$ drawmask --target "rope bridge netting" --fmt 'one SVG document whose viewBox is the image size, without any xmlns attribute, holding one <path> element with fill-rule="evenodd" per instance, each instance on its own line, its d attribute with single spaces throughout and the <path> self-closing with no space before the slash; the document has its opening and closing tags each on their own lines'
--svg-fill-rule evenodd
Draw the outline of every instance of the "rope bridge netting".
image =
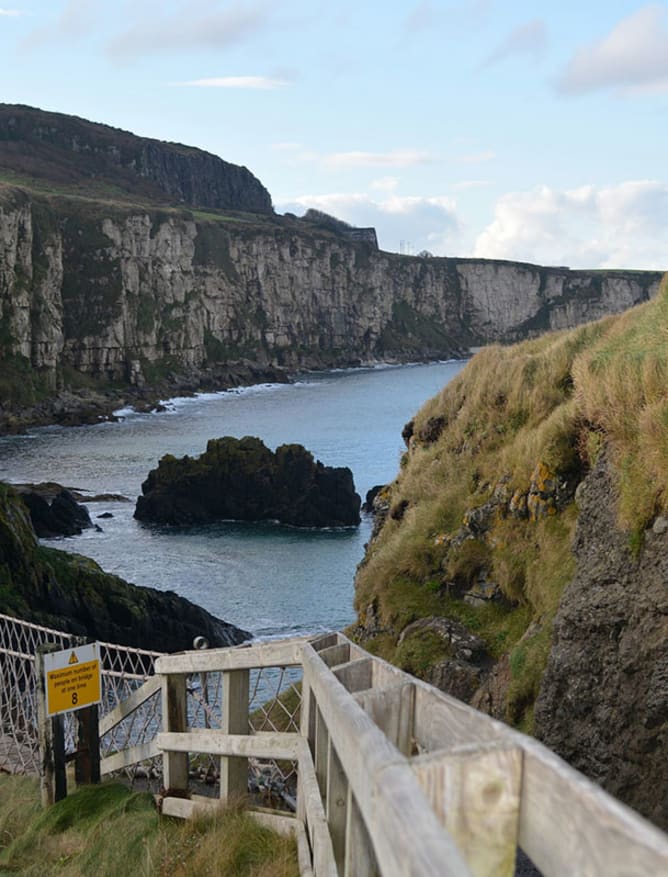
<svg viewBox="0 0 668 877">
<path fill-rule="evenodd" d="M 81 642 L 73 635 L 0 614 L 0 771 L 15 774 L 39 774 L 35 652 L 40 645 L 52 644 L 61 649 L 73 648 Z M 252 670 L 250 674 L 249 731 L 299 731 L 301 668 L 270 667 Z M 154 674 L 154 662 L 161 653 L 100 642 L 102 682 L 101 720 Z M 101 758 L 129 748 L 151 743 L 162 726 L 162 701 L 159 687 L 155 693 L 100 739 Z M 193 675 L 188 679 L 188 725 L 193 728 L 220 728 L 222 721 L 222 673 L 213 672 Z M 251 759 L 249 782 L 251 791 L 272 795 L 288 793 L 295 774 L 295 764 Z M 159 790 L 162 778 L 162 757 L 158 755 L 124 769 L 123 774 L 132 783 Z M 218 759 L 194 756 L 190 761 L 191 774 L 215 791 L 219 776 Z M 76 746 L 76 723 L 72 712 L 65 715 L 66 754 L 74 753 Z"/>
</svg>

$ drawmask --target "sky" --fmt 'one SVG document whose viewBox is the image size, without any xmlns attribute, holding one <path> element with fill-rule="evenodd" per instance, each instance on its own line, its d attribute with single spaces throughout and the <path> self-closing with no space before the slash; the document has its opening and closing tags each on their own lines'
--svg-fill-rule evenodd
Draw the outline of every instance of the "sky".
<svg viewBox="0 0 668 877">
<path fill-rule="evenodd" d="M 197 146 L 250 169 L 270 191 L 276 211 L 302 214 L 311 206 L 358 226 L 375 226 L 381 249 L 412 254 L 510 259 L 577 268 L 668 269 L 668 3 L 621 0 L 443 0 L 357 0 L 235 0 L 5 0 L 0 9 L 0 102 L 25 104 L 105 123 L 145 136 Z"/>
</svg>

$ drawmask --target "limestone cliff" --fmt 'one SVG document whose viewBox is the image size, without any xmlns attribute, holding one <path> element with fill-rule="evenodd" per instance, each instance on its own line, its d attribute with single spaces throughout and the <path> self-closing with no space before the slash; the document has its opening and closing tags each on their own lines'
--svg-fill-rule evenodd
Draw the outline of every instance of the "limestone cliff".
<svg viewBox="0 0 668 877">
<path fill-rule="evenodd" d="M 402 431 L 407 446 L 397 478 L 375 497 L 376 527 L 355 581 L 358 622 L 351 632 L 370 649 L 458 697 L 545 740 L 549 746 L 662 827 L 668 826 L 665 792 L 668 775 L 668 454 L 668 347 L 668 278 L 655 299 L 617 316 L 508 347 L 487 346 Z"/>
<path fill-rule="evenodd" d="M 184 369 L 200 369 L 242 360 L 290 368 L 346 365 L 381 359 L 425 359 L 460 355 L 471 346 L 494 341 L 510 341 L 549 329 L 576 324 L 651 298 L 658 287 L 659 275 L 651 272 L 585 272 L 496 261 L 407 257 L 380 252 L 371 244 L 297 218 L 136 207 L 72 197 L 38 195 L 8 185 L 0 186 L 0 350 L 7 386 L 0 386 L 0 396 L 6 408 L 26 403 L 27 386 L 34 387 L 34 397 L 90 380 L 144 385 Z"/>
</svg>

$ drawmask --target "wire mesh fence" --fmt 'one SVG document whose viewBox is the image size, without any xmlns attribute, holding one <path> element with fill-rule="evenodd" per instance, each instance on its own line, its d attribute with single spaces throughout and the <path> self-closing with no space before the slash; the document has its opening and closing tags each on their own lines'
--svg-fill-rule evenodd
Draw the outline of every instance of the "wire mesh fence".
<svg viewBox="0 0 668 877">
<path fill-rule="evenodd" d="M 69 634 L 0 614 L 0 771 L 21 774 L 39 774 L 35 654 L 39 645 L 52 644 L 60 649 L 74 648 L 80 640 Z M 250 670 L 249 711 L 249 732 L 270 731 L 298 732 L 301 701 L 301 667 L 271 667 Z M 154 663 L 161 653 L 100 642 L 102 681 L 100 721 L 126 700 L 154 675 Z M 159 686 L 151 695 L 113 727 L 101 734 L 100 752 L 103 759 L 121 751 L 150 744 L 162 727 L 162 700 Z M 188 704 L 188 725 L 192 728 L 221 728 L 223 712 L 223 674 L 219 672 L 191 675 L 187 682 Z M 279 795 L 290 802 L 296 774 L 295 763 L 250 759 L 249 788 L 268 799 Z M 162 784 L 162 758 L 158 754 L 123 769 L 123 776 L 133 784 L 158 791 Z M 192 756 L 190 766 L 191 776 L 216 795 L 219 776 L 219 758 Z M 76 748 L 75 713 L 66 713 L 65 718 L 66 754 L 72 754 Z"/>
</svg>

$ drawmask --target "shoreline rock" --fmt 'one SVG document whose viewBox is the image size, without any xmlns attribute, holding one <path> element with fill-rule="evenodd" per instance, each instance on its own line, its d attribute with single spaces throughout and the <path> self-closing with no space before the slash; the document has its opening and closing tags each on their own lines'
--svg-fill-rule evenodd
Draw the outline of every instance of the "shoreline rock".
<svg viewBox="0 0 668 877">
<path fill-rule="evenodd" d="M 21 498 L 10 486 L 0 483 L 0 568 L 3 576 L 0 591 L 0 612 L 76 635 L 87 636 L 107 642 L 158 651 L 169 652 L 191 649 L 194 636 L 205 636 L 212 648 L 238 644 L 250 638 L 249 633 L 215 616 L 172 591 L 164 591 L 134 585 L 104 571 L 93 561 L 88 558 L 40 545 L 31 524 L 28 510 Z"/>
<path fill-rule="evenodd" d="M 21 407 L 8 406 L 4 400 L 0 399 L 0 435 L 21 433 L 29 428 L 52 425 L 69 426 L 80 426 L 120 420 L 113 412 L 125 407 L 131 407 L 141 414 L 166 410 L 161 400 L 178 396 L 191 396 L 198 392 L 217 392 L 264 383 L 290 383 L 290 376 L 283 369 L 246 362 L 215 369 L 195 369 L 183 374 L 175 374 L 164 380 L 150 386 L 136 387 L 128 386 L 121 389 L 100 385 L 93 388 L 77 390 L 65 389 L 35 404 Z"/>
</svg>

